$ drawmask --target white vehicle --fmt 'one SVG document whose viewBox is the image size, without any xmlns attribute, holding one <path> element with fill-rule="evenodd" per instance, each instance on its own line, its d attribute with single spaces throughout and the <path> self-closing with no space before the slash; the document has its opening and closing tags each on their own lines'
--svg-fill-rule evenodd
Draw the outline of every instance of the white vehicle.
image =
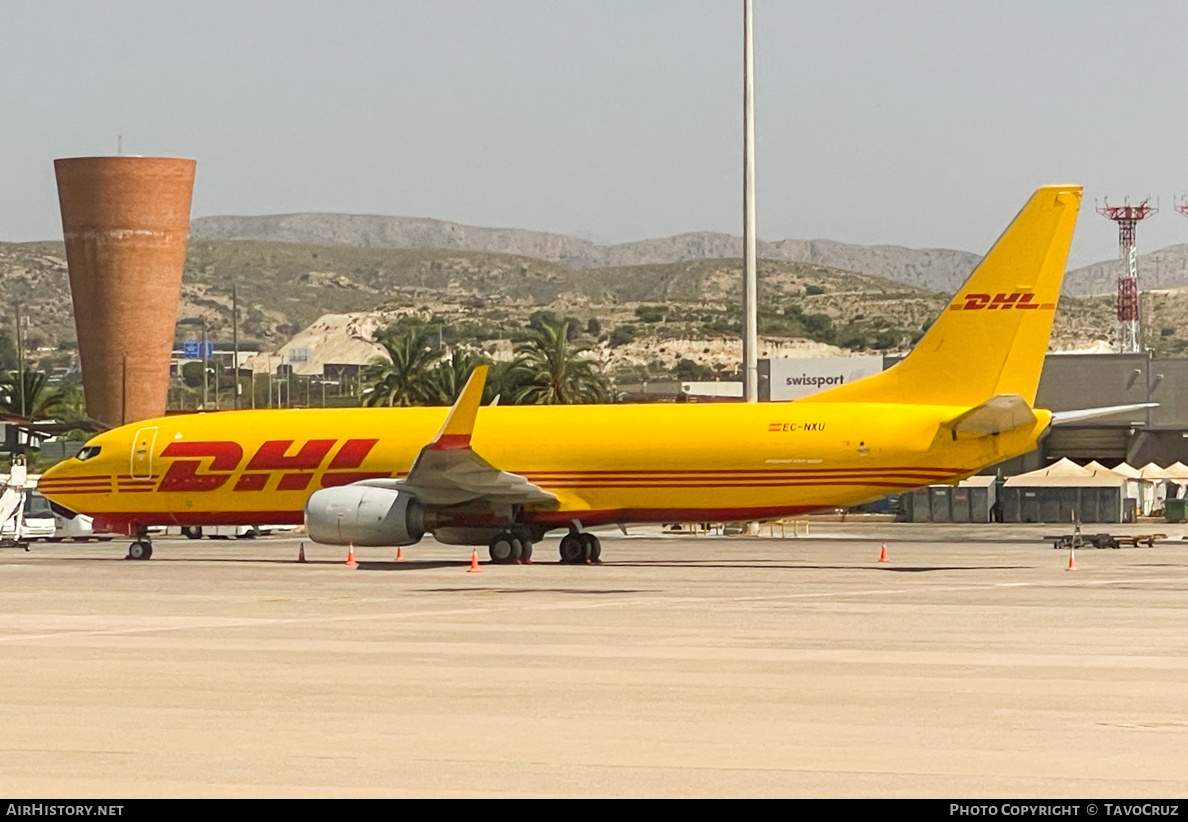
<svg viewBox="0 0 1188 822">
<path fill-rule="evenodd" d="M 54 538 L 56 531 L 56 525 L 53 511 L 48 500 L 32 488 L 13 488 L 13 490 L 23 498 L 21 502 L 22 509 L 21 516 L 11 515 L 0 526 L 0 538 L 23 541 Z M 5 493 L 10 489 L 6 488 Z"/>
<path fill-rule="evenodd" d="M 35 492 L 36 478 L 29 478 L 23 456 L 18 455 L 14 460 L 8 476 L 0 476 L 0 542 L 27 546 L 29 539 L 43 539 L 53 535 L 53 517 L 48 500 Z"/>
<path fill-rule="evenodd" d="M 83 542 L 95 539 L 102 541 L 110 541 L 115 536 L 107 533 L 94 533 L 93 528 L 93 518 L 71 511 L 51 502 L 56 527 L 54 535 L 48 539 L 52 542 L 59 542 L 65 540 L 71 540 L 77 542 Z"/>
<path fill-rule="evenodd" d="M 23 457 L 18 456 L 12 466 L 10 475 L 0 475 L 0 542 L 25 544 L 33 540 L 59 541 L 66 539 L 85 541 L 93 538 L 106 541 L 115 537 L 111 534 L 93 534 L 92 519 L 52 503 L 37 490 L 38 475 L 28 475 Z"/>
<path fill-rule="evenodd" d="M 253 539 L 259 536 L 266 536 L 276 532 L 293 530 L 294 526 L 262 525 L 208 525 L 206 526 L 181 526 L 181 535 L 191 539 L 200 539 L 204 537 L 215 539 L 227 539 L 231 538 L 244 539 Z"/>
</svg>

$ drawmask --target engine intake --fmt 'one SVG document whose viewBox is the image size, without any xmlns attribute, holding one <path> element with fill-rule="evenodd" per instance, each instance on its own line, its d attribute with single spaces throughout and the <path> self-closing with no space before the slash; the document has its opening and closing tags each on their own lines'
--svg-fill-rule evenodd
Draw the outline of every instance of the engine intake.
<svg viewBox="0 0 1188 822">
<path fill-rule="evenodd" d="M 305 505 L 305 524 L 310 538 L 319 543 L 344 545 L 350 543 L 360 546 L 400 546 L 416 544 L 425 534 L 423 506 L 411 495 L 394 489 L 361 485 L 348 485 L 321 489 L 312 494 Z"/>
</svg>

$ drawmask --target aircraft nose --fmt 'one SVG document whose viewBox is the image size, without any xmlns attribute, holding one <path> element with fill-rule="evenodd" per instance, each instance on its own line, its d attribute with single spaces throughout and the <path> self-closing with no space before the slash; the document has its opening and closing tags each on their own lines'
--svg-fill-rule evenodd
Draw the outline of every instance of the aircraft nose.
<svg viewBox="0 0 1188 822">
<path fill-rule="evenodd" d="M 59 479 L 66 475 L 67 472 L 63 469 L 64 461 L 55 464 L 41 474 L 39 482 L 47 480 Z"/>
<path fill-rule="evenodd" d="M 42 472 L 37 483 L 38 491 L 48 498 L 54 499 L 69 491 L 75 490 L 80 474 L 79 470 L 80 466 L 77 460 L 72 457 L 57 463 Z"/>
</svg>

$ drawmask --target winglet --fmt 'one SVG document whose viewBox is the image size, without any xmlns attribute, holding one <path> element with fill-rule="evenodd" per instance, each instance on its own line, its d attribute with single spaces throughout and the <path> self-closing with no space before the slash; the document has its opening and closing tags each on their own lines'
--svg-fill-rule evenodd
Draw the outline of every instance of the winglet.
<svg viewBox="0 0 1188 822">
<path fill-rule="evenodd" d="M 482 365 L 475 368 L 455 403 L 448 414 L 442 427 L 429 447 L 433 450 L 448 450 L 469 448 L 472 434 L 481 401 L 489 366 Z"/>
</svg>

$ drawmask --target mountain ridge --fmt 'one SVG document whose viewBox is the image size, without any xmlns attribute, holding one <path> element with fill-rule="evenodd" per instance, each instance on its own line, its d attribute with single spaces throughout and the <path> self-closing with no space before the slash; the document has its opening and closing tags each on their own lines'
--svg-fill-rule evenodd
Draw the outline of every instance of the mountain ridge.
<svg viewBox="0 0 1188 822">
<path fill-rule="evenodd" d="M 191 223 L 191 238 L 203 240 L 249 240 L 317 245 L 389 248 L 431 248 L 511 254 L 545 260 L 580 270 L 584 269 L 663 264 L 701 259 L 741 258 L 742 238 L 733 235 L 706 231 L 607 245 L 568 235 L 523 229 L 482 227 L 429 218 L 307 212 L 294 214 L 247 216 L 224 215 L 196 218 Z M 979 255 L 950 249 L 915 249 L 890 245 L 867 246 L 822 239 L 808 240 L 786 240 L 758 242 L 758 255 L 766 259 L 813 264 L 874 275 L 931 291 L 951 292 L 981 259 Z"/>
<path fill-rule="evenodd" d="M 202 240 L 241 240 L 371 248 L 429 248 L 519 255 L 554 262 L 576 270 L 664 264 L 702 259 L 741 258 L 742 237 L 709 231 L 687 232 L 671 236 L 608 245 L 572 235 L 523 229 L 482 227 L 431 218 L 309 212 L 257 216 L 223 215 L 195 218 L 191 223 L 191 238 Z M 758 241 L 759 258 L 817 265 L 858 272 L 933 291 L 952 293 L 958 288 L 982 257 L 962 250 L 848 243 L 826 239 Z M 1141 290 L 1188 287 L 1188 243 L 1159 249 L 1139 256 Z M 1069 296 L 1102 296 L 1114 294 L 1122 263 L 1113 258 L 1068 271 L 1063 290 Z"/>
</svg>

